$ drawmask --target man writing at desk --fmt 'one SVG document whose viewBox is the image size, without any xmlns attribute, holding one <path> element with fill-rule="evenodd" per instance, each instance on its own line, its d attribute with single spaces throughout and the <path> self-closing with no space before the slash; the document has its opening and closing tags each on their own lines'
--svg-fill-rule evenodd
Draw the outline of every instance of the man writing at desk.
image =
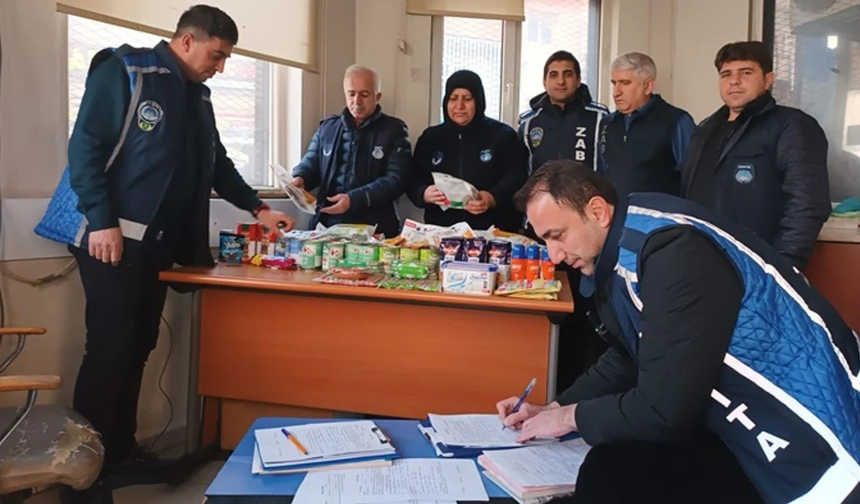
<svg viewBox="0 0 860 504">
<path fill-rule="evenodd" d="M 593 448 L 582 465 L 577 482 L 575 502 L 802 502 L 831 503 L 860 501 L 860 388 L 858 339 L 835 311 L 771 245 L 694 203 L 663 194 L 637 194 L 620 198 L 606 180 L 585 166 L 568 161 L 552 161 L 535 173 L 515 197 L 540 237 L 545 239 L 552 259 L 581 270 L 594 295 L 609 347 L 598 362 L 550 405 L 525 405 L 514 414 L 515 396 L 496 405 L 506 425 L 522 429 L 520 441 L 578 431 Z"/>
<path fill-rule="evenodd" d="M 311 228 L 320 223 L 328 227 L 340 223 L 361 223 L 377 225 L 377 231 L 390 238 L 400 233 L 400 222 L 393 202 L 404 192 L 411 154 L 406 125 L 403 121 L 383 113 L 379 102 L 382 98 L 380 82 L 376 72 L 369 68 L 354 65 L 346 69 L 344 77 L 344 92 L 347 106 L 340 115 L 334 115 L 323 120 L 303 158 L 293 171 L 293 185 L 309 190 L 319 187 L 318 206 Z"/>
</svg>

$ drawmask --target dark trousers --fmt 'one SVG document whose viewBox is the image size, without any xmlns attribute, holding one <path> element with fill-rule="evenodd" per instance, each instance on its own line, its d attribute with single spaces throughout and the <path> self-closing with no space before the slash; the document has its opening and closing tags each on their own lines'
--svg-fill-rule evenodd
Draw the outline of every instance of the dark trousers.
<svg viewBox="0 0 860 504">
<path fill-rule="evenodd" d="M 158 281 L 158 271 L 171 266 L 166 254 L 147 251 L 136 256 L 136 260 L 130 263 L 125 261 L 116 267 L 91 257 L 86 250 L 70 247 L 78 264 L 86 299 L 86 323 L 87 331 L 85 353 L 75 385 L 73 408 L 88 419 L 103 438 L 107 463 L 124 460 L 136 445 L 137 412 L 138 400 L 145 363 L 156 344 L 159 332 L 160 320 L 166 297 L 166 285 Z"/>
<path fill-rule="evenodd" d="M 708 432 L 700 432 L 684 442 L 668 443 L 630 442 L 602 445 L 592 448 L 580 469 L 573 498 L 565 500 L 573 504 L 586 504 L 595 503 L 606 504 L 640 502 L 716 504 L 721 503 L 742 504 L 763 502 L 755 489 L 732 454 L 717 436 Z"/>
</svg>

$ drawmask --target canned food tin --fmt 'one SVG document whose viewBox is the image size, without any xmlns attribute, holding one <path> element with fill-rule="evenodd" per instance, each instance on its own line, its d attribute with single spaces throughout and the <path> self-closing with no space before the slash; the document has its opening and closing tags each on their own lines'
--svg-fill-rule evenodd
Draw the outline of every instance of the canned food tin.
<svg viewBox="0 0 860 504">
<path fill-rule="evenodd" d="M 331 267 L 335 266 L 337 262 L 345 258 L 345 242 L 327 242 L 323 245 L 321 266 L 323 271 L 328 271 Z"/>
<path fill-rule="evenodd" d="M 302 248 L 302 258 L 300 266 L 304 269 L 313 269 L 321 267 L 322 263 L 322 253 L 323 243 L 317 240 L 308 240 L 303 243 Z"/>
</svg>

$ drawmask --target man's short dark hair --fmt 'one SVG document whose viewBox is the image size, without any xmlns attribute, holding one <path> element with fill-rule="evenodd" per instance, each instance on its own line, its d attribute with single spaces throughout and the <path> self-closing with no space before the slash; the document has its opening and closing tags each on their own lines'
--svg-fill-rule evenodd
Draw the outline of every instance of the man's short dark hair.
<svg viewBox="0 0 860 504">
<path fill-rule="evenodd" d="M 550 64 L 557 61 L 568 61 L 573 63 L 575 73 L 577 77 L 581 77 L 581 67 L 579 61 L 574 57 L 572 53 L 563 50 L 559 50 L 552 54 L 545 62 L 543 76 L 546 79 L 549 69 Z"/>
<path fill-rule="evenodd" d="M 719 73 L 725 63 L 735 61 L 755 61 L 760 65 L 765 74 L 769 73 L 773 71 L 773 59 L 772 55 L 765 44 L 759 41 L 743 41 L 726 44 L 718 51 L 714 63 Z"/>
<path fill-rule="evenodd" d="M 526 183 L 514 196 L 515 205 L 521 211 L 525 211 L 528 203 L 540 193 L 548 193 L 556 203 L 568 206 L 582 215 L 588 202 L 595 196 L 599 196 L 612 205 L 617 205 L 617 193 L 610 183 L 602 176 L 590 168 L 581 163 L 565 159 L 548 161 L 530 176 Z"/>
<path fill-rule="evenodd" d="M 227 42 L 232 45 L 236 45 L 238 41 L 238 29 L 233 19 L 223 11 L 216 7 L 201 4 L 193 6 L 183 13 L 178 22 L 176 30 L 173 37 L 176 38 L 189 31 L 194 31 L 199 34 L 203 34 L 208 38 L 218 38 Z"/>
</svg>

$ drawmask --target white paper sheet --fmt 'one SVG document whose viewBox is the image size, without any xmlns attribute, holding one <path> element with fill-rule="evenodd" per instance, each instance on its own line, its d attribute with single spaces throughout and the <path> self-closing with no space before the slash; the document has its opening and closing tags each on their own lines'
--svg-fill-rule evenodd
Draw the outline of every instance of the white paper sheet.
<svg viewBox="0 0 860 504">
<path fill-rule="evenodd" d="M 515 442 L 520 432 L 512 429 L 502 429 L 503 424 L 497 415 L 488 414 L 470 415 L 438 415 L 430 413 L 429 418 L 432 426 L 436 432 L 440 442 L 450 446 L 457 446 L 487 448 L 512 447 L 521 447 L 524 445 Z M 552 440 L 537 440 L 528 444 L 543 444 L 556 441 Z"/>
<path fill-rule="evenodd" d="M 489 501 L 488 496 L 473 460 L 406 459 L 397 461 L 390 467 L 311 473 L 306 476 L 293 500 L 294 504 L 377 504 L 415 501 L 446 502 L 461 500 L 476 501 Z"/>
<path fill-rule="evenodd" d="M 490 450 L 483 452 L 503 473 L 518 484 L 525 487 L 565 485 L 574 485 L 581 465 L 590 448 L 581 437 L 573 440 L 541 446 L 536 446 L 515 450 Z"/>
</svg>

